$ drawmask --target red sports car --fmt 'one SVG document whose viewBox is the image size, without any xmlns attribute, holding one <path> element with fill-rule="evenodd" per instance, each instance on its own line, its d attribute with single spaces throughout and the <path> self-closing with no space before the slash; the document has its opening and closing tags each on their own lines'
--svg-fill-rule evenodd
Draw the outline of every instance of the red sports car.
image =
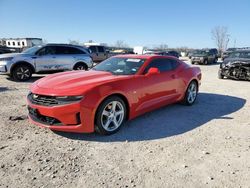
<svg viewBox="0 0 250 188">
<path fill-rule="evenodd" d="M 29 113 L 29 118 L 34 124 L 54 130 L 61 131 L 87 133 L 94 132 L 95 130 L 101 134 L 111 134 L 119 130 L 125 120 L 130 120 L 144 113 L 169 104 L 181 101 L 187 105 L 191 105 L 195 102 L 201 79 L 201 72 L 199 68 L 191 66 L 171 56 L 121 55 L 107 59 L 95 67 L 88 71 L 74 71 L 66 72 L 50 75 L 39 80 L 31 85 L 31 90 L 27 97 Z"/>
</svg>

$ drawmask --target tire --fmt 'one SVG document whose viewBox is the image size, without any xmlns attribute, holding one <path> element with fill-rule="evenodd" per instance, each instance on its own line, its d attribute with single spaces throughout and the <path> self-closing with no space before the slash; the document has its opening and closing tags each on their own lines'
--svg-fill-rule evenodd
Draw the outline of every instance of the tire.
<svg viewBox="0 0 250 188">
<path fill-rule="evenodd" d="M 103 101 L 98 108 L 95 119 L 95 127 L 97 132 L 102 135 L 110 135 L 115 133 L 119 130 L 126 120 L 127 110 L 126 106 L 124 102 L 121 98 L 116 96 L 112 96 Z"/>
<path fill-rule="evenodd" d="M 30 66 L 23 64 L 19 65 L 17 65 L 13 70 L 11 74 L 12 75 L 14 80 L 17 81 L 26 81 L 30 79 L 32 75 L 32 68 Z"/>
<path fill-rule="evenodd" d="M 193 60 L 192 62 L 191 60 L 191 64 L 194 64 Z"/>
<path fill-rule="evenodd" d="M 84 71 L 88 70 L 88 66 L 84 63 L 78 63 L 74 66 L 74 70 L 86 70 Z"/>
<path fill-rule="evenodd" d="M 184 104 L 189 106 L 193 105 L 197 97 L 198 91 L 198 87 L 197 82 L 193 80 L 194 81 L 191 81 L 187 88 L 186 93 L 185 91 L 185 96 L 182 102 Z"/>
<path fill-rule="evenodd" d="M 224 75 L 222 74 L 220 70 L 218 72 L 218 78 L 220 79 L 224 79 Z"/>
<path fill-rule="evenodd" d="M 208 60 L 206 58 L 203 63 L 204 65 L 208 65 Z"/>
</svg>

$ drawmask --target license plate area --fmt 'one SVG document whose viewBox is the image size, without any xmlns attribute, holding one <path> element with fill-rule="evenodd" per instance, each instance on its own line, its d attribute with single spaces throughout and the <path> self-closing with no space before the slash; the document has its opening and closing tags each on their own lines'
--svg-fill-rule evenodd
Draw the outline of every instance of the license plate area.
<svg viewBox="0 0 250 188">
<path fill-rule="evenodd" d="M 36 117 L 40 114 L 39 113 L 38 110 L 29 106 L 28 105 L 28 110 L 30 114 Z"/>
</svg>

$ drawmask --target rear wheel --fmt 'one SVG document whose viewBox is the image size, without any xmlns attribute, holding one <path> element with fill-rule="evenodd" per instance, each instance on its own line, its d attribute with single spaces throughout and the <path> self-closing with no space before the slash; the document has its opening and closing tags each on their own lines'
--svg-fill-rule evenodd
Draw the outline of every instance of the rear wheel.
<svg viewBox="0 0 250 188">
<path fill-rule="evenodd" d="M 32 70 L 30 66 L 26 65 L 17 65 L 12 72 L 13 79 L 17 81 L 26 81 L 30 79 L 32 75 Z"/>
<path fill-rule="evenodd" d="M 186 91 L 185 96 L 183 100 L 183 102 L 185 105 L 189 105 L 189 106 L 193 104 L 195 101 L 197 97 L 198 91 L 198 87 L 197 82 L 193 80 L 189 85 Z"/>
<path fill-rule="evenodd" d="M 74 66 L 74 70 L 88 70 L 88 66 L 86 64 L 82 63 L 78 63 Z"/>
<path fill-rule="evenodd" d="M 104 101 L 99 107 L 97 111 L 96 117 L 96 121 L 95 123 L 97 132 L 104 135 L 109 135 L 114 133 L 118 131 L 124 122 L 126 118 L 126 106 L 123 100 L 120 98 L 116 96 L 112 96 Z"/>
</svg>

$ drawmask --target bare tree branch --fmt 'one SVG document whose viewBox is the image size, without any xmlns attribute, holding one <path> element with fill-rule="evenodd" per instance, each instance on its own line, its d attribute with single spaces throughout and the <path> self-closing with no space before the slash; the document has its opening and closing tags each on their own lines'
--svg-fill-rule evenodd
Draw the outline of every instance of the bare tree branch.
<svg viewBox="0 0 250 188">
<path fill-rule="evenodd" d="M 230 39 L 230 35 L 228 33 L 228 28 L 223 26 L 215 26 L 217 27 L 213 28 L 211 34 L 212 32 L 212 39 L 214 40 L 217 47 L 220 53 L 220 54 L 227 49 L 228 44 Z"/>
<path fill-rule="evenodd" d="M 128 46 L 125 42 L 121 40 L 117 40 L 114 45 L 115 47 L 122 48 L 128 47 Z"/>
<path fill-rule="evenodd" d="M 160 44 L 160 45 L 155 47 L 156 50 L 167 50 L 168 49 L 168 45 L 166 44 Z"/>
</svg>

